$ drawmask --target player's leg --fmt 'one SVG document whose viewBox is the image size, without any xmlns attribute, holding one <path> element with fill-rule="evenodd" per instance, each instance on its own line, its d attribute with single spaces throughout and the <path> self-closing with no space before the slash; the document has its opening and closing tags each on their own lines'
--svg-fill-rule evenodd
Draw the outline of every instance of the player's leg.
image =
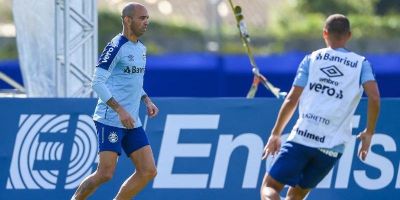
<svg viewBox="0 0 400 200">
<path fill-rule="evenodd" d="M 305 198 L 306 196 L 310 191 L 310 189 L 306 188 L 305 189 L 300 187 L 301 186 L 297 186 L 293 187 L 289 187 L 285 200 L 301 200 Z"/>
<path fill-rule="evenodd" d="M 116 200 L 129 200 L 141 191 L 147 184 L 150 181 L 156 176 L 157 172 L 154 159 L 152 150 L 150 146 L 146 135 L 143 129 L 141 127 L 134 129 L 134 133 L 128 133 L 125 137 L 122 144 L 126 153 L 127 153 L 135 166 L 136 170 L 129 178 L 128 177 L 122 185 L 115 199 Z"/>
<path fill-rule="evenodd" d="M 89 196 L 103 183 L 111 179 L 114 173 L 119 154 L 121 153 L 121 140 L 123 132 L 122 131 L 124 130 L 116 127 L 108 126 L 98 122 L 95 122 L 97 132 L 99 148 L 99 162 L 96 171 L 84 179 L 79 186 L 72 198 L 72 200 L 84 200 Z"/>
<path fill-rule="evenodd" d="M 290 187 L 287 194 L 287 200 L 293 200 L 304 199 L 311 189 L 316 187 L 321 180 L 325 177 L 334 166 L 341 156 L 341 154 L 330 150 L 326 150 L 321 151 L 320 149 L 313 149 L 313 157 L 310 161 L 304 168 L 303 175 L 299 181 L 299 184 L 294 187 Z"/>
<path fill-rule="evenodd" d="M 114 152 L 108 151 L 104 151 L 99 153 L 99 163 L 96 171 L 84 179 L 79 186 L 72 198 L 72 200 L 84 200 L 94 192 L 102 183 L 106 182 L 111 179 L 114 173 L 115 167 L 117 162 L 118 154 Z"/>
<path fill-rule="evenodd" d="M 305 165 L 307 164 L 309 155 L 305 146 L 296 143 L 290 142 L 286 142 L 282 147 L 280 151 L 276 160 L 269 171 L 264 178 L 261 187 L 261 200 L 276 200 L 280 199 L 279 193 L 285 185 L 295 186 L 299 180 Z"/>
<path fill-rule="evenodd" d="M 150 145 L 148 145 L 132 153 L 130 157 L 135 166 L 136 170 L 122 185 L 115 199 L 116 200 L 129 200 L 141 191 L 147 184 L 150 181 L 155 177 L 157 173 L 152 151 Z"/>
<path fill-rule="evenodd" d="M 261 200 L 280 200 L 279 192 L 283 189 L 284 185 L 281 183 L 280 183 L 267 174 L 265 174 L 262 185 L 261 186 L 261 192 L 260 190 L 261 196 Z"/>
</svg>

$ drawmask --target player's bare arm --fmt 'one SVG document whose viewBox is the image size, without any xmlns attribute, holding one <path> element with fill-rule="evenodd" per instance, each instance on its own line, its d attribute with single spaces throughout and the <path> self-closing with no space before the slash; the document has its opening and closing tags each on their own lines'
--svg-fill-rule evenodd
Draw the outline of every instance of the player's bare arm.
<svg viewBox="0 0 400 200">
<path fill-rule="evenodd" d="M 124 126 L 125 127 L 129 129 L 133 129 L 135 124 L 134 120 L 128 112 L 112 97 L 106 102 L 108 106 L 110 106 L 114 111 L 118 113 L 119 117 L 121 122 Z"/>
<path fill-rule="evenodd" d="M 149 96 L 145 94 L 146 95 L 143 95 L 141 99 L 142 99 L 142 102 L 144 102 L 146 106 L 147 110 L 147 113 L 151 118 L 156 116 L 158 114 L 159 110 L 157 107 L 152 101 Z"/>
<path fill-rule="evenodd" d="M 363 84 L 363 85 L 366 95 L 367 93 L 368 99 L 367 125 L 366 129 L 357 136 L 357 138 L 361 140 L 362 145 L 360 150 L 358 154 L 361 159 L 365 160 L 366 156 L 367 156 L 371 141 L 373 135 L 375 130 L 376 124 L 378 118 L 380 107 L 380 96 L 378 87 L 376 81 L 369 81 Z"/>
<path fill-rule="evenodd" d="M 264 159 L 270 155 L 274 155 L 278 153 L 280 148 L 281 142 L 280 137 L 283 130 L 292 116 L 297 107 L 300 96 L 304 88 L 296 86 L 293 86 L 288 95 L 285 99 L 282 105 L 277 118 L 276 122 L 266 145 L 264 149 L 263 158 Z"/>
</svg>

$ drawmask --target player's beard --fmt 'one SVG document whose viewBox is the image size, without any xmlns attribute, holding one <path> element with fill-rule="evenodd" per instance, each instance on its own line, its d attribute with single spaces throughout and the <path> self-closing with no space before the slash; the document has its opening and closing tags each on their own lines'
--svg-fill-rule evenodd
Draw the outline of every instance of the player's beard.
<svg viewBox="0 0 400 200">
<path fill-rule="evenodd" d="M 142 36 L 146 31 L 147 28 L 135 27 L 134 23 L 132 23 L 130 27 L 131 33 L 137 36 L 138 37 Z"/>
</svg>

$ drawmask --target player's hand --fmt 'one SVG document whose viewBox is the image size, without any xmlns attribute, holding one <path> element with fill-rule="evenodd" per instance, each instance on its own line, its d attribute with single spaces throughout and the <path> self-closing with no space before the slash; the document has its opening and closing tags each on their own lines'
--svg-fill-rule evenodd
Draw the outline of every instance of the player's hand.
<svg viewBox="0 0 400 200">
<path fill-rule="evenodd" d="M 133 129 L 135 124 L 135 122 L 134 120 L 131 116 L 125 109 L 121 108 L 120 108 L 117 113 L 118 113 L 119 118 L 123 126 L 128 129 Z"/>
<path fill-rule="evenodd" d="M 275 155 L 279 152 L 281 146 L 281 142 L 280 135 L 276 135 L 272 134 L 271 135 L 269 138 L 267 143 L 264 148 L 263 155 L 262 159 L 265 159 L 270 155 L 274 156 Z"/>
<path fill-rule="evenodd" d="M 150 118 L 154 117 L 158 114 L 159 110 L 155 104 L 152 102 L 150 101 L 146 103 L 147 111 L 147 113 Z"/>
<path fill-rule="evenodd" d="M 365 160 L 369 150 L 373 133 L 368 132 L 365 130 L 358 135 L 357 134 L 357 139 L 360 139 L 361 141 L 361 147 L 359 153 L 358 151 L 358 155 L 363 161 Z"/>
</svg>

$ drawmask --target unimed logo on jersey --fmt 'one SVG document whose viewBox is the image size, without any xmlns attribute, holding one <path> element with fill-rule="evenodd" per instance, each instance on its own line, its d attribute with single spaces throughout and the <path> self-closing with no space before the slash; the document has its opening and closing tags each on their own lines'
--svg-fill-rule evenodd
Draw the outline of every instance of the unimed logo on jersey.
<svg viewBox="0 0 400 200">
<path fill-rule="evenodd" d="M 15 189 L 71 189 L 75 188 L 80 184 L 81 180 L 92 172 L 94 168 L 97 156 L 97 141 L 95 128 L 91 118 L 87 115 L 57 115 L 47 114 L 43 115 L 37 114 L 21 114 L 19 120 L 19 129 L 17 133 L 6 188 L 10 190 Z"/>
</svg>

